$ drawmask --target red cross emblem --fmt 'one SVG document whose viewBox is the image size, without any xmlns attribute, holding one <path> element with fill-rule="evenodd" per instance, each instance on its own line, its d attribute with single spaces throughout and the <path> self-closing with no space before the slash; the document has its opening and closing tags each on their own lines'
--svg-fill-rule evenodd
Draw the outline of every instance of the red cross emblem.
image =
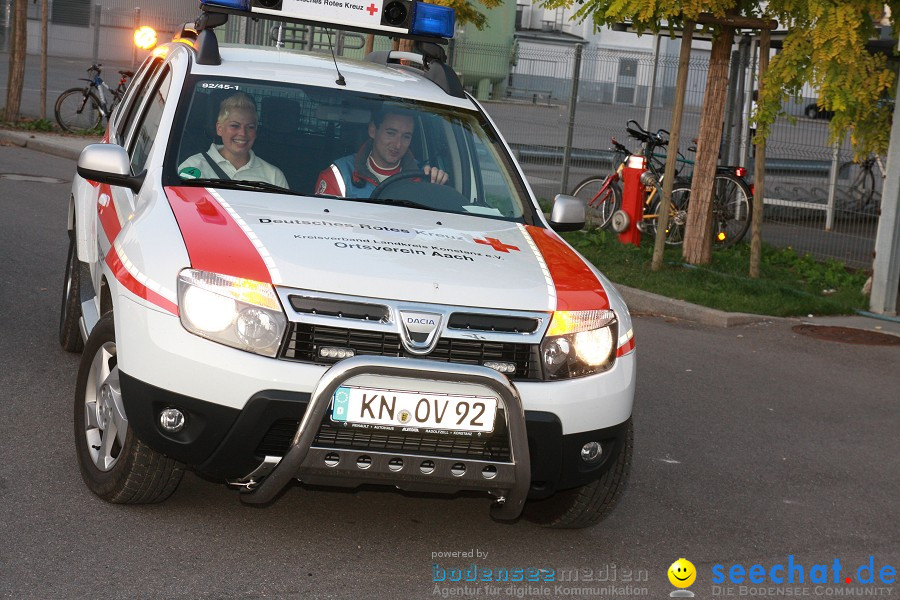
<svg viewBox="0 0 900 600">
<path fill-rule="evenodd" d="M 494 249 L 501 252 L 507 253 L 511 250 L 519 251 L 518 247 L 512 245 L 508 245 L 495 238 L 487 237 L 486 236 L 485 240 L 478 239 L 474 239 L 475 242 L 481 244 L 490 246 Z"/>
<path fill-rule="evenodd" d="M 365 9 L 369 12 L 370 16 L 373 16 L 379 10 L 373 2 L 369 7 Z"/>
</svg>

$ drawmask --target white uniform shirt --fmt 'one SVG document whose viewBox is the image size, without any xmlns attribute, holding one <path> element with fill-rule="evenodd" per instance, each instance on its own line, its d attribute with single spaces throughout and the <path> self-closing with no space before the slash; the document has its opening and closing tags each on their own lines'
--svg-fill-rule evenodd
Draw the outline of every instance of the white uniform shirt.
<svg viewBox="0 0 900 600">
<path fill-rule="evenodd" d="M 225 158 L 219 153 L 219 147 L 212 143 L 207 153 L 220 168 L 226 174 L 232 179 L 237 180 L 262 181 L 287 188 L 288 184 L 286 178 L 281 170 L 260 158 L 250 150 L 250 160 L 238 170 Z M 178 168 L 179 176 L 184 179 L 209 178 L 219 178 L 202 153 L 198 153 L 185 160 Z"/>
</svg>

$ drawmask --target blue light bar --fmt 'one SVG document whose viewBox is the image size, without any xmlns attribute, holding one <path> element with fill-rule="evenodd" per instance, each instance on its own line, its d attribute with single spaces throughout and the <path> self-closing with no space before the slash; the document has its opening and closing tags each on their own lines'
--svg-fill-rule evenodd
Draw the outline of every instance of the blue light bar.
<svg viewBox="0 0 900 600">
<path fill-rule="evenodd" d="M 201 4 L 213 6 L 217 6 L 227 8 L 243 11 L 250 11 L 250 0 L 200 0 Z"/>
<path fill-rule="evenodd" d="M 445 38 L 452 38 L 455 30 L 455 11 L 449 7 L 421 2 L 415 2 L 414 7 L 414 19 L 409 33 L 415 35 Z"/>
</svg>

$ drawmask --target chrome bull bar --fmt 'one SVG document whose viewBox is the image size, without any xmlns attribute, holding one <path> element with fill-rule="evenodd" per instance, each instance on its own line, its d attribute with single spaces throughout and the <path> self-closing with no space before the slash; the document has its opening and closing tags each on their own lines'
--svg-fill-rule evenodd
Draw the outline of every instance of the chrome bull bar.
<svg viewBox="0 0 900 600">
<path fill-rule="evenodd" d="M 421 359 L 372 356 L 356 356 L 338 362 L 321 377 L 286 454 L 271 471 L 256 486 L 248 486 L 241 495 L 242 502 L 253 504 L 268 503 L 294 478 L 313 484 L 350 485 L 373 483 L 393 485 L 402 489 L 443 491 L 470 490 L 486 490 L 497 498 L 491 507 L 491 514 L 495 519 L 512 520 L 521 514 L 530 486 L 530 466 L 524 410 L 517 390 L 506 377 L 487 367 L 446 363 Z M 496 393 L 502 403 L 507 424 L 510 452 L 509 462 L 473 460 L 418 455 L 400 452 L 315 448 L 312 444 L 336 390 L 349 379 L 359 375 L 372 375 L 431 381 L 465 383 L 481 385 Z M 402 465 L 404 458 L 429 462 L 432 469 L 397 469 L 398 460 Z M 326 464 L 331 453 L 332 465 Z"/>
</svg>

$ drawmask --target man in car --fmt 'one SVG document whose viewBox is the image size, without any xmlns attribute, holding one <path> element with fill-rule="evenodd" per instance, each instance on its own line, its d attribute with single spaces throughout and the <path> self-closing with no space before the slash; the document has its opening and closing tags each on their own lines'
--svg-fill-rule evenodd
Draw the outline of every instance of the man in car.
<svg viewBox="0 0 900 600">
<path fill-rule="evenodd" d="M 212 143 L 207 151 L 196 154 L 185 160 L 178 168 L 179 176 L 184 179 L 211 178 L 256 181 L 261 181 L 287 188 L 288 184 L 282 171 L 276 167 L 258 157 L 252 150 L 257 134 L 257 114 L 255 102 L 251 96 L 242 92 L 238 92 L 222 100 L 216 124 L 216 133 L 222 140 L 222 146 Z"/>
<path fill-rule="evenodd" d="M 352 198 L 369 198 L 377 185 L 394 175 L 407 171 L 423 171 L 423 179 L 442 186 L 450 178 L 444 170 L 426 165 L 421 169 L 409 149 L 414 134 L 415 122 L 412 112 L 402 107 L 386 105 L 373 116 L 368 128 L 369 139 L 356 154 L 339 158 L 319 174 L 315 189 L 316 193 Z"/>
</svg>

